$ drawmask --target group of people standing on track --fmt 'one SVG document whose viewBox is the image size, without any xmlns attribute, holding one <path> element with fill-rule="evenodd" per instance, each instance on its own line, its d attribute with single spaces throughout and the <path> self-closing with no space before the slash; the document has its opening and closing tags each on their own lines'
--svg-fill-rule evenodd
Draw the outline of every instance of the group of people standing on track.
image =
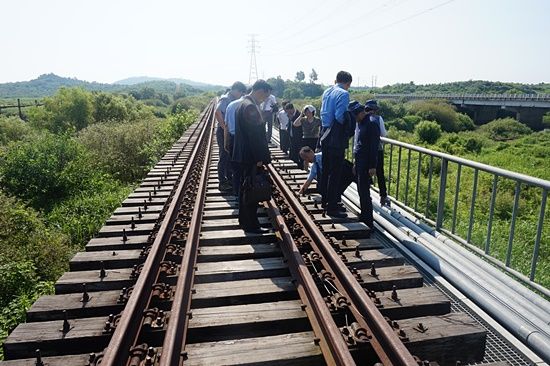
<svg viewBox="0 0 550 366">
<path fill-rule="evenodd" d="M 373 175 L 377 177 L 382 205 L 388 205 L 383 166 L 383 146 L 379 138 L 386 135 L 383 118 L 377 114 L 379 109 L 375 100 L 369 100 L 363 105 L 356 101 L 350 101 L 349 89 L 352 82 L 352 75 L 344 70 L 337 73 L 335 84 L 323 92 L 320 114 L 313 105 L 306 105 L 300 111 L 289 101 L 283 102 L 280 110 L 271 87 L 265 80 L 257 80 L 248 91 L 243 83 L 235 82 L 229 91 L 219 99 L 215 114 L 218 124 L 216 135 L 219 148 L 218 175 L 220 192 L 232 192 L 239 200 L 239 224 L 244 231 L 251 233 L 261 233 L 268 231 L 260 226 L 257 215 L 258 203 L 245 198 L 251 183 L 270 161 L 269 143 L 271 143 L 273 123 L 278 123 L 280 148 L 296 163 L 298 168 L 306 170 L 312 165 L 308 177 L 299 193 L 305 193 L 313 180 L 317 180 L 317 189 L 321 196 L 321 203 L 327 215 L 336 218 L 347 218 L 346 210 L 341 201 L 342 194 L 352 181 L 357 182 L 361 208 L 359 219 L 373 229 L 373 214 L 370 187 Z M 345 152 L 353 136 L 353 163 L 345 160 Z"/>
</svg>

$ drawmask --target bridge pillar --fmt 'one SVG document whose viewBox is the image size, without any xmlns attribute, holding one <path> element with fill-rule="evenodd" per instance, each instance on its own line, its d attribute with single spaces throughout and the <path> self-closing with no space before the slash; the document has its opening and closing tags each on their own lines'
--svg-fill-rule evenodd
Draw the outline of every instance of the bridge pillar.
<svg viewBox="0 0 550 366">
<path fill-rule="evenodd" d="M 518 107 L 517 110 L 517 120 L 525 124 L 535 131 L 543 130 L 545 127 L 543 124 L 543 117 L 547 111 L 543 108 L 525 107 Z"/>
<path fill-rule="evenodd" d="M 480 125 L 485 124 L 489 122 L 498 118 L 499 107 L 487 106 L 473 106 L 474 112 L 474 120 L 475 124 Z"/>
</svg>

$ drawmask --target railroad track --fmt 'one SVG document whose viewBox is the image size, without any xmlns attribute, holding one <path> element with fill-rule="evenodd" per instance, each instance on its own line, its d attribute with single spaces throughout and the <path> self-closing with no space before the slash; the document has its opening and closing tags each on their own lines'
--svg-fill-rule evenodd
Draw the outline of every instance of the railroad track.
<svg viewBox="0 0 550 366">
<path fill-rule="evenodd" d="M 217 154 L 213 145 L 214 107 L 212 102 L 201 117 L 160 161 L 136 190 L 113 215 L 95 238 L 70 261 L 70 270 L 55 283 L 56 295 L 40 297 L 27 313 L 27 323 L 19 325 L 4 343 L 6 360 L 0 365 L 87 365 L 210 365 L 263 364 L 292 365 L 347 364 L 370 365 L 381 362 L 385 365 L 452 365 L 483 360 L 487 332 L 466 313 L 452 312 L 449 299 L 434 287 L 423 286 L 424 278 L 418 270 L 377 234 L 369 236 L 364 225 L 351 219 L 335 221 L 325 216 L 316 202 L 316 195 L 299 197 L 294 193 L 305 179 L 305 172 L 295 169 L 285 155 L 272 148 L 273 163 L 268 168 L 274 183 L 274 198 L 258 209 L 261 224 L 272 229 L 270 233 L 249 235 L 238 228 L 236 198 L 219 192 L 216 170 Z"/>
</svg>

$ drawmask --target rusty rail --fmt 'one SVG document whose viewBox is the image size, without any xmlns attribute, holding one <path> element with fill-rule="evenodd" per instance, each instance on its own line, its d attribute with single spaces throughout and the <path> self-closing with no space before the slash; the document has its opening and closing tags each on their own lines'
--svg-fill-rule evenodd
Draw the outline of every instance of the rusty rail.
<svg viewBox="0 0 550 366">
<path fill-rule="evenodd" d="M 207 128 L 206 144 L 203 147 L 203 151 L 198 158 L 204 158 L 200 179 L 194 206 L 187 236 L 180 274 L 176 286 L 170 319 L 165 336 L 161 355 L 159 365 L 181 365 L 186 359 L 186 355 L 183 351 L 187 336 L 188 321 L 192 316 L 190 312 L 192 289 L 198 253 L 199 238 L 201 229 L 201 222 L 203 214 L 209 170 L 210 158 L 212 153 L 211 149 L 213 137 L 214 125 L 212 122 Z M 212 115 L 208 118 L 213 118 L 214 114 L 212 109 Z"/>
<path fill-rule="evenodd" d="M 350 308 L 360 326 L 368 330 L 371 337 L 370 342 L 381 362 L 386 366 L 390 365 L 399 366 L 418 366 L 417 362 L 406 348 L 403 343 L 381 314 L 375 305 L 347 267 L 331 246 L 330 242 L 317 227 L 315 223 L 275 168 L 270 164 L 268 169 L 274 182 L 312 239 L 311 246 L 321 254 L 321 258 L 335 276 L 334 281 L 341 294 L 351 301 L 352 306 Z"/>
<path fill-rule="evenodd" d="M 274 223 L 275 227 L 281 236 L 281 248 L 290 264 L 290 270 L 296 282 L 296 286 L 301 299 L 304 303 L 305 309 L 315 334 L 319 337 L 318 342 L 324 357 L 327 365 L 356 365 L 354 361 L 348 347 L 325 302 L 318 290 L 316 285 L 303 259 L 296 242 L 292 236 L 288 225 L 295 217 L 288 215 L 284 219 L 281 214 L 274 200 L 272 199 L 267 203 L 269 214 Z"/>
<path fill-rule="evenodd" d="M 104 352 L 101 364 L 103 366 L 115 366 L 126 365 L 130 355 L 130 349 L 137 341 L 143 320 L 143 313 L 149 303 L 152 287 L 158 275 L 162 260 L 165 246 L 171 235 L 171 230 L 181 202 L 183 189 L 192 173 L 193 162 L 189 161 L 177 187 L 172 200 L 166 212 L 165 218 L 158 231 L 147 258 L 129 299 L 108 345 Z M 203 114 L 204 126 L 193 149 L 192 158 L 196 158 L 204 136 L 208 127 L 212 125 L 214 105 L 212 102 L 205 113 Z"/>
</svg>

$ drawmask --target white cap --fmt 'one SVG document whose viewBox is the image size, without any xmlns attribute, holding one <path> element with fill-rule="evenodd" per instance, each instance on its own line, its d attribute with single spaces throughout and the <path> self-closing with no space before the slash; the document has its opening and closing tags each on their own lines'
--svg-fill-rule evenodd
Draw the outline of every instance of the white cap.
<svg viewBox="0 0 550 366">
<path fill-rule="evenodd" d="M 306 111 L 304 110 L 308 110 L 312 113 L 315 113 L 316 112 L 316 108 L 312 105 L 306 105 L 303 110 Z"/>
</svg>

